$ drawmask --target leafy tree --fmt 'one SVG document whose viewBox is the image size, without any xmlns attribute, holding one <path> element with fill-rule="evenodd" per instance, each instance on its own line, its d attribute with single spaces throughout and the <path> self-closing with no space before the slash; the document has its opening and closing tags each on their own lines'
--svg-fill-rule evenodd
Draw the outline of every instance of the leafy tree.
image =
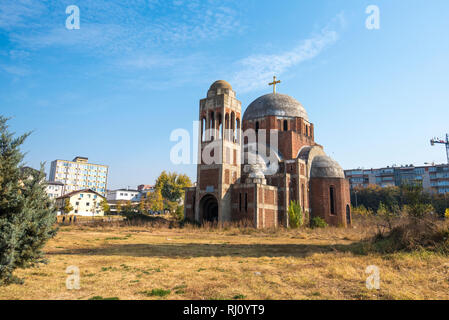
<svg viewBox="0 0 449 320">
<path fill-rule="evenodd" d="M 69 199 L 67 197 L 64 201 L 64 204 L 62 209 L 65 214 L 69 214 L 72 210 L 73 212 L 73 206 L 71 204 Z"/>
<path fill-rule="evenodd" d="M 146 211 L 146 205 L 144 199 L 141 199 L 139 203 L 139 207 L 138 205 L 139 211 L 141 213 L 145 213 Z"/>
<path fill-rule="evenodd" d="M 116 206 L 116 210 L 117 214 L 120 214 L 122 211 L 122 203 L 119 199 L 119 201 L 117 201 Z"/>
<path fill-rule="evenodd" d="M 163 171 L 156 181 L 155 188 L 161 191 L 162 197 L 166 200 L 173 202 L 178 202 L 184 198 L 184 188 L 189 187 L 192 185 L 190 178 L 186 174 L 168 173 L 165 171 Z"/>
<path fill-rule="evenodd" d="M 110 211 L 110 207 L 106 199 L 103 198 L 103 199 L 100 204 L 101 207 L 104 213 L 109 213 Z"/>
<path fill-rule="evenodd" d="M 180 221 L 183 220 L 184 220 L 184 206 L 182 205 L 178 205 L 176 208 L 175 212 L 174 213 L 174 218 Z"/>
<path fill-rule="evenodd" d="M 398 217 L 394 214 L 396 213 L 390 210 L 381 202 L 377 211 L 377 215 L 384 221 L 385 221 L 387 225 L 389 230 L 392 230 L 392 226 L 394 218 Z"/>
<path fill-rule="evenodd" d="M 405 209 L 406 213 L 411 217 L 417 219 L 423 218 L 425 214 L 431 213 L 435 211 L 433 207 L 429 202 L 429 195 L 423 192 L 423 187 L 419 185 L 413 184 L 405 184 L 400 187 L 401 199 Z"/>
<path fill-rule="evenodd" d="M 30 267 L 37 263 L 44 262 L 42 249 L 46 242 L 57 233 L 54 225 L 56 221 L 56 209 L 46 194 L 45 187 L 41 182 L 45 177 L 43 163 L 39 172 L 33 172 L 31 179 L 23 174 L 20 169 L 24 156 L 20 151 L 20 147 L 29 135 L 28 133 L 18 137 L 9 132 L 7 124 L 8 119 L 0 116 L 0 286 L 12 283 L 19 283 L 23 281 L 13 275 L 14 269 Z"/>
<path fill-rule="evenodd" d="M 291 201 L 288 209 L 289 221 L 289 226 L 292 228 L 297 228 L 303 225 L 304 221 L 304 219 L 302 211 L 300 204 L 296 201 Z"/>
<path fill-rule="evenodd" d="M 156 188 L 152 193 L 150 193 L 147 199 L 148 205 L 151 211 L 162 211 L 163 209 L 163 198 L 160 190 Z"/>
</svg>

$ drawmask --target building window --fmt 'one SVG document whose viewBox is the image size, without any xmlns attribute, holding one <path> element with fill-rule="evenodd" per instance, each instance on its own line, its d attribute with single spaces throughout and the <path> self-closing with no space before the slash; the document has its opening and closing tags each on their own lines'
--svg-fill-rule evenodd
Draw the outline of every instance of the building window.
<svg viewBox="0 0 449 320">
<path fill-rule="evenodd" d="M 288 122 L 289 121 L 285 120 L 283 122 L 283 131 L 288 131 Z"/>
<path fill-rule="evenodd" d="M 330 189 L 330 213 L 331 215 L 335 215 L 335 190 L 334 186 L 331 186 Z"/>
<path fill-rule="evenodd" d="M 256 135 L 258 133 L 259 129 L 260 126 L 258 121 L 256 121 L 256 126 L 255 127 Z"/>
<path fill-rule="evenodd" d="M 247 197 L 247 193 L 245 193 L 245 212 L 249 211 L 248 210 L 248 204 Z"/>
<path fill-rule="evenodd" d="M 242 209 L 242 195 L 243 194 L 239 193 L 239 210 L 241 213 Z"/>
</svg>

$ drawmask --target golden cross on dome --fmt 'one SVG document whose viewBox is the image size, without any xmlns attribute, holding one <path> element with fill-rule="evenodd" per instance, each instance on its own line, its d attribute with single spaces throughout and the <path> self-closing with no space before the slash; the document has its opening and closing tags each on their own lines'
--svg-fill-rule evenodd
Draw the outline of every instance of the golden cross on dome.
<svg viewBox="0 0 449 320">
<path fill-rule="evenodd" d="M 273 82 L 269 83 L 270 86 L 273 85 L 273 94 L 276 94 L 276 84 L 282 83 L 281 82 L 280 80 L 276 81 L 276 76 L 273 76 Z"/>
</svg>

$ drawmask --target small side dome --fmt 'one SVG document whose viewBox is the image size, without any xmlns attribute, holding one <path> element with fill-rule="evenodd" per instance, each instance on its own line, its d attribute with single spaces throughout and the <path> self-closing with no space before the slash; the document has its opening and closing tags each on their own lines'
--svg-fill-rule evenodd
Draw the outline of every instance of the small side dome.
<svg viewBox="0 0 449 320">
<path fill-rule="evenodd" d="M 311 170 L 311 178 L 345 178 L 344 172 L 342 168 L 336 161 L 325 155 L 314 156 L 312 163 Z"/>
<path fill-rule="evenodd" d="M 227 81 L 223 80 L 217 80 L 219 81 L 215 81 L 211 86 L 209 90 L 213 90 L 216 91 L 218 89 L 226 89 L 233 90 L 232 87 Z"/>
</svg>

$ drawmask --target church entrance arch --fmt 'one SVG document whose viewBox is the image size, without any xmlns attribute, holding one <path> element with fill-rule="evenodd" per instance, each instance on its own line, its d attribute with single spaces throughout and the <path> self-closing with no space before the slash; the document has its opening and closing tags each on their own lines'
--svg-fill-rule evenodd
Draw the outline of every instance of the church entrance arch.
<svg viewBox="0 0 449 320">
<path fill-rule="evenodd" d="M 208 194 L 203 197 L 200 202 L 200 213 L 202 218 L 202 222 L 208 221 L 209 222 L 218 222 L 218 202 L 215 196 L 210 194 Z"/>
</svg>

